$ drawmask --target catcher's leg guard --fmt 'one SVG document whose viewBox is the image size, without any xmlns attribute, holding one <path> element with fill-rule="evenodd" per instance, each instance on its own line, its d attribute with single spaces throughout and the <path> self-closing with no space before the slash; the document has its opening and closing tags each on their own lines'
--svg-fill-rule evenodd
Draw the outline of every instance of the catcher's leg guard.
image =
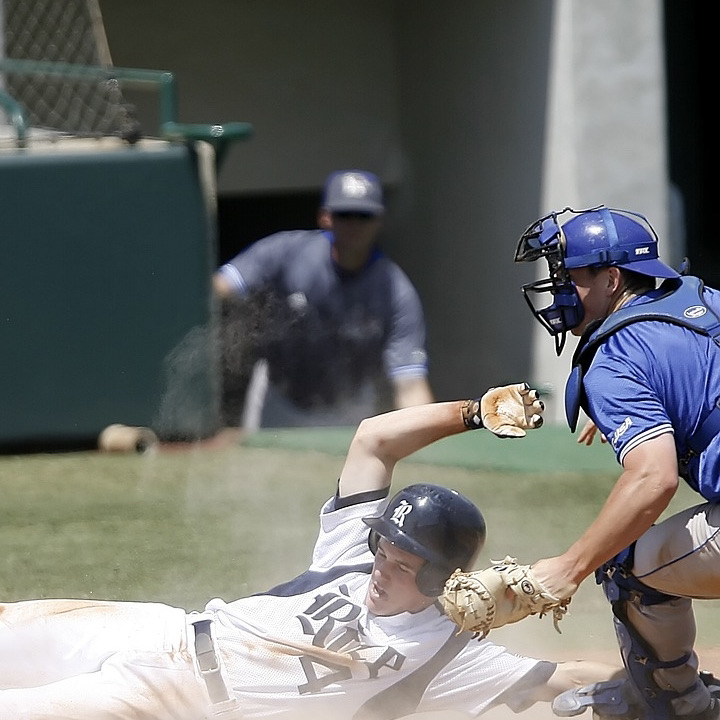
<svg viewBox="0 0 720 720">
<path fill-rule="evenodd" d="M 712 697 L 720 699 L 720 679 L 716 678 L 712 672 L 700 670 L 699 675 L 700 679 L 710 692 Z"/>
<path fill-rule="evenodd" d="M 670 661 L 661 661 L 653 649 L 628 620 L 627 607 L 629 601 L 647 606 L 671 602 L 677 598 L 650 588 L 631 574 L 634 547 L 631 546 L 597 571 L 596 578 L 602 585 L 613 611 L 615 631 L 624 665 L 627 671 L 629 681 L 634 687 L 639 715 L 642 720 L 676 720 L 677 716 L 672 702 L 704 687 L 700 677 L 689 687 L 681 691 L 661 688 L 656 682 L 654 674 L 657 670 L 677 668 L 687 663 L 690 658 L 690 653 Z M 710 707 L 700 714 L 683 716 L 688 719 L 716 718 L 714 714 L 706 715 L 707 712 L 714 712 L 712 699 Z"/>
<path fill-rule="evenodd" d="M 574 717 L 583 713 L 587 708 L 591 708 L 593 720 L 644 720 L 655 716 L 648 714 L 640 707 L 636 692 L 628 680 L 617 680 L 596 683 L 564 692 L 552 701 L 552 710 L 557 717 Z M 670 715 L 677 720 L 720 720 L 720 699 L 714 694 L 709 705 L 704 711 L 690 715 Z"/>
<path fill-rule="evenodd" d="M 632 683 L 625 679 L 620 679 L 595 683 L 567 691 L 557 696 L 553 701 L 551 706 L 554 714 L 559 717 L 574 717 L 580 715 L 589 707 L 592 711 L 593 720 L 637 720 L 648 717 L 644 713 L 635 689 Z M 709 707 L 699 713 L 688 716 L 679 716 L 680 720 L 720 720 L 720 681 L 710 672 L 700 671 L 699 676 L 700 680 L 708 689 L 712 697 Z"/>
</svg>

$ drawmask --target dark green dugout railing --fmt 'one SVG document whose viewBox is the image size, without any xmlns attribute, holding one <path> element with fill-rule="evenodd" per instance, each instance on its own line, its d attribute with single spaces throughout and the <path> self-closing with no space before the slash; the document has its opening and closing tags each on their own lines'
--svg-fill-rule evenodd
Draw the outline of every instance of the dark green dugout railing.
<svg viewBox="0 0 720 720">
<path fill-rule="evenodd" d="M 5 92 L 0 89 L 0 105 L 11 123 L 16 133 L 17 147 L 25 147 L 26 143 L 28 126 L 26 117 L 22 106 L 13 98 Z"/>
<path fill-rule="evenodd" d="M 116 81 L 132 86 L 150 86 L 158 92 L 159 138 L 175 141 L 191 140 L 208 142 L 214 147 L 218 166 L 222 163 L 228 149 L 233 143 L 251 137 L 253 130 L 252 124 L 244 122 L 232 122 L 224 124 L 202 124 L 182 123 L 178 122 L 178 94 L 176 78 L 173 73 L 167 71 L 110 67 L 87 66 L 56 62 L 12 59 L 0 59 L 0 75 L 10 74 L 28 77 L 40 75 L 109 82 Z M 27 121 L 21 105 L 6 92 L 0 91 L 0 104 L 8 115 L 17 132 L 18 146 L 24 146 L 27 138 Z"/>
</svg>

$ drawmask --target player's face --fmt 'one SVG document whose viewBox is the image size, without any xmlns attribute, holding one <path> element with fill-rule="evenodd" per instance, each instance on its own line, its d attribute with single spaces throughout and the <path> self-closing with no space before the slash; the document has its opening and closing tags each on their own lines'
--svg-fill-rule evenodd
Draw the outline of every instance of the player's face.
<svg viewBox="0 0 720 720">
<path fill-rule="evenodd" d="M 580 325 L 572 329 L 572 335 L 580 336 L 590 322 L 607 317 L 610 310 L 614 295 L 617 288 L 616 279 L 616 272 L 611 272 L 611 268 L 601 268 L 593 272 L 588 268 L 584 267 L 569 270 L 569 275 L 575 286 L 584 309 L 584 316 Z"/>
<path fill-rule="evenodd" d="M 347 212 L 335 212 L 330 215 L 331 221 L 331 228 L 335 238 L 335 242 L 350 246 L 369 247 L 374 243 L 379 232 L 381 221 L 379 217 L 365 213 Z"/>
<path fill-rule="evenodd" d="M 382 537 L 378 545 L 366 599 L 366 604 L 369 610 L 378 616 L 389 616 L 404 612 L 416 613 L 424 609 L 433 603 L 434 599 L 423 595 L 419 590 L 416 583 L 417 573 L 424 564 L 424 560 L 410 553 L 396 547 Z"/>
</svg>

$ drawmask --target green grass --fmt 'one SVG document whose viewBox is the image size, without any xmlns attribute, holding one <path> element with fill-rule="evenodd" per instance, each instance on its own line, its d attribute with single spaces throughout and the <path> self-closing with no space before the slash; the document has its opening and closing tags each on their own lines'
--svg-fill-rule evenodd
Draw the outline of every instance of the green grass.
<svg viewBox="0 0 720 720">
<path fill-rule="evenodd" d="M 141 456 L 86 453 L 0 458 L 0 584 L 5 601 L 33 597 L 83 597 L 160 600 L 191 609 L 201 607 L 213 594 L 229 598 L 260 589 L 302 570 L 309 551 L 317 507 L 332 485 L 323 474 L 337 475 L 336 462 L 319 462 L 323 472 L 312 472 L 313 461 L 304 464 L 316 480 L 303 474 L 295 484 L 288 470 L 298 463 L 291 456 L 260 450 L 234 448 L 220 451 L 184 451 Z"/>
<path fill-rule="evenodd" d="M 267 588 L 306 569 L 317 530 L 317 512 L 322 502 L 333 493 L 350 434 L 328 433 L 309 450 L 286 434 L 262 434 L 250 443 L 215 449 L 196 447 L 138 455 L 83 453 L 0 456 L 0 599 L 6 601 L 47 597 L 60 597 L 160 601 L 192 610 L 202 608 L 211 597 L 231 599 Z M 565 459 L 562 467 L 549 446 L 529 438 L 519 442 L 476 440 L 462 447 L 452 437 L 398 465 L 394 487 L 424 480 L 452 486 L 471 497 L 482 509 L 490 530 L 481 565 L 510 553 L 524 563 L 562 551 L 594 517 L 618 474 L 606 447 L 590 451 L 581 462 Z M 549 620 L 535 619 L 495 632 L 495 641 L 507 641 L 516 651 L 531 652 L 537 643 L 545 651 L 591 643 L 595 647 L 614 646 L 608 608 L 599 589 L 590 580 L 581 587 L 558 637 Z M 720 643 L 717 602 L 697 603 L 699 621 L 705 642 Z M 682 489 L 671 507 L 684 507 L 697 501 L 691 491 Z M 567 452 L 575 458 L 572 438 L 566 435 Z"/>
</svg>

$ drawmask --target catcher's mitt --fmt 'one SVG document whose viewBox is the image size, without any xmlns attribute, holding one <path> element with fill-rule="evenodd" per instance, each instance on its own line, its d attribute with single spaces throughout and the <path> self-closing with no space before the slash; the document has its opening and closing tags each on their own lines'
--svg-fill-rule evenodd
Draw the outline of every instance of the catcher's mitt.
<svg viewBox="0 0 720 720">
<path fill-rule="evenodd" d="M 513 557 L 507 557 L 501 562 L 493 561 L 494 565 L 481 571 L 465 572 L 456 570 L 446 583 L 440 600 L 446 613 L 461 630 L 471 631 L 483 637 L 492 629 L 519 621 L 530 615 L 543 615 L 552 612 L 555 629 L 560 632 L 558 624 L 566 612 L 571 598 L 559 599 L 549 594 L 535 578 L 529 565 L 519 566 Z"/>
</svg>

